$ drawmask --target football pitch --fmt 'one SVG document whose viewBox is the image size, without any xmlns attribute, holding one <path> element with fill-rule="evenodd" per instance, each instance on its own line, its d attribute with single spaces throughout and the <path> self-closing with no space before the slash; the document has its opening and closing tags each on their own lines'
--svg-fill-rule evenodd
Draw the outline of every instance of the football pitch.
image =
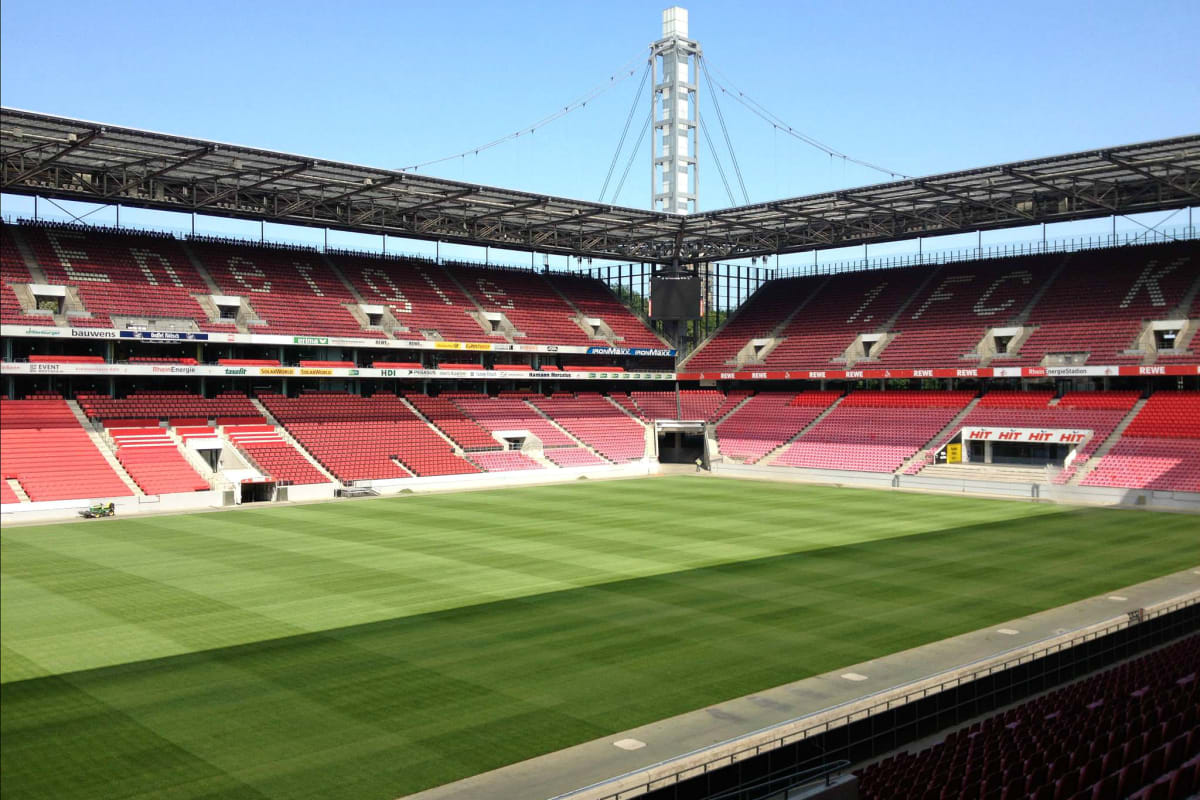
<svg viewBox="0 0 1200 800">
<path fill-rule="evenodd" d="M 1200 526 L 1195 516 L 678 476 L 195 514 L 4 529 L 0 563 L 0 767 L 4 798 L 392 798 L 700 707 L 1126 586 L 1200 564 Z"/>
</svg>

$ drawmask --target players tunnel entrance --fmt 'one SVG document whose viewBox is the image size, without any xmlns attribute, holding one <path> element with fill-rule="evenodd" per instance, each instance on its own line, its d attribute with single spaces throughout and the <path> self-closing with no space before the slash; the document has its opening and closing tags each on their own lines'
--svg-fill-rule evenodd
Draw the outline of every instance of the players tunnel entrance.
<svg viewBox="0 0 1200 800">
<path fill-rule="evenodd" d="M 707 465 L 704 442 L 704 423 L 698 422 L 657 421 L 655 425 L 657 440 L 658 460 L 663 463 L 693 464 L 698 457 Z"/>
<path fill-rule="evenodd" d="M 274 481 L 251 482 L 247 481 L 240 484 L 241 496 L 241 503 L 262 502 L 269 502 L 273 500 L 276 486 Z"/>
</svg>

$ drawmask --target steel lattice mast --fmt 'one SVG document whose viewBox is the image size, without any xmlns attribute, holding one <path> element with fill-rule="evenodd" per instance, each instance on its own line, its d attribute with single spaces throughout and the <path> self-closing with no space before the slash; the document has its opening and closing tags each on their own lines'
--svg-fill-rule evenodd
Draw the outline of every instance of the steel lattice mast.
<svg viewBox="0 0 1200 800">
<path fill-rule="evenodd" d="M 653 121 L 652 140 L 652 210 L 687 215 L 698 210 L 698 59 L 701 53 L 698 43 L 688 38 L 688 11 L 678 6 L 664 10 L 662 16 L 663 38 L 651 44 Z"/>
</svg>

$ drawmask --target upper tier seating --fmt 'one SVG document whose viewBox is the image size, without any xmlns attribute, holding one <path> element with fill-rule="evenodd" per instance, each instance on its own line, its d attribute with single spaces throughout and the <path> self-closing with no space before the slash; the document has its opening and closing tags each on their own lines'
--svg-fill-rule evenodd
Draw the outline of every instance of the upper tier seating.
<svg viewBox="0 0 1200 800">
<path fill-rule="evenodd" d="M 766 367 L 778 369 L 836 369 L 847 364 L 841 357 L 859 334 L 888 332 L 896 334 L 891 342 L 854 366 L 899 368 L 948 367 L 974 363 L 970 357 L 988 329 L 1022 323 L 1036 328 L 1017 353 L 996 354 L 991 366 L 1039 365 L 1047 354 L 1086 353 L 1089 364 L 1141 363 L 1142 354 L 1128 354 L 1147 320 L 1195 317 L 1196 309 L 1179 308 L 1188 292 L 1200 278 L 1200 245 L 1193 241 L 1170 244 L 1012 258 L 938 266 L 880 270 L 769 281 L 711 338 L 685 363 L 686 370 L 729 370 L 734 356 L 753 339 L 777 333 L 783 340 L 764 358 Z"/>
<path fill-rule="evenodd" d="M 645 429 L 642 425 L 597 393 L 580 393 L 576 395 L 561 393 L 550 398 L 536 397 L 528 401 L 580 440 L 610 461 L 621 463 L 638 460 L 645 456 Z M 546 451 L 549 458 L 555 451 Z"/>
<path fill-rule="evenodd" d="M 190 244 L 193 252 L 225 295 L 241 297 L 248 301 L 256 314 L 267 325 L 251 327 L 254 333 L 288 333 L 381 338 L 385 335 L 379 329 L 364 329 L 346 306 L 356 304 L 355 298 L 339 277 L 330 270 L 320 254 L 308 251 L 255 247 L 249 245 L 193 240 Z"/>
<path fill-rule="evenodd" d="M 1005 326 L 1023 310 L 1049 275 L 1059 256 L 1040 256 L 1028 258 L 994 260 L 943 266 L 938 269 L 931 280 L 913 296 L 908 305 L 888 329 L 897 335 L 877 357 L 855 365 L 868 366 L 875 362 L 884 367 L 924 367 L 953 366 L 959 363 L 964 355 L 974 351 L 989 328 Z"/>
<path fill-rule="evenodd" d="M 274 427 L 268 424 L 223 425 L 224 436 L 247 456 L 259 471 L 279 484 L 316 484 L 328 482 L 324 475 L 310 463 L 289 443 L 280 436 Z"/>
<path fill-rule="evenodd" d="M 399 397 L 382 393 L 368 397 L 332 392 L 309 392 L 294 399 L 274 394 L 260 394 L 260 400 L 293 437 L 330 472 L 343 482 L 365 480 L 477 473 L 478 468 L 453 452 L 451 445 L 411 411 Z"/>
<path fill-rule="evenodd" d="M 580 315 L 602 319 L 617 337 L 617 346 L 661 349 L 667 346 L 599 280 L 572 275 L 546 276 L 535 272 L 454 265 L 446 267 L 421 259 L 342 254 L 326 256 L 311 250 L 192 238 L 185 243 L 164 235 L 83 227 L 25 224 L 18 226 L 0 225 L 0 310 L 6 323 L 54 325 L 51 314 L 25 314 L 10 284 L 33 282 L 14 237 L 22 236 L 51 284 L 78 287 L 86 313 L 69 318 L 75 326 L 112 327 L 112 315 L 193 320 L 203 331 L 234 332 L 239 329 L 234 319 L 212 321 L 197 297 L 215 294 L 245 298 L 257 316 L 249 320 L 249 332 L 387 338 L 381 327 L 362 327 L 370 321 L 349 308 L 362 304 L 384 306 L 401 326 L 392 332 L 399 338 L 469 341 L 505 341 L 505 335 L 471 316 L 482 310 L 504 313 L 517 329 L 519 342 L 527 344 L 607 345 L 603 339 L 592 339 L 574 319 Z M 577 306 L 561 294 L 577 293 Z M 193 266 L 189 251 L 203 269 Z"/>
<path fill-rule="evenodd" d="M 572 320 L 576 312 L 541 275 L 530 271 L 496 270 L 451 264 L 445 268 L 470 294 L 484 311 L 503 313 L 516 328 L 525 334 L 518 340 L 526 344 L 562 344 L 586 346 L 593 345 L 604 346 L 605 342 L 590 339 L 581 327 Z"/>
<path fill-rule="evenodd" d="M 889 800 L 893 798 L 977 798 L 1053 800 L 1185 800 L 1200 788 L 1200 731 L 1198 727 L 1200 636 L 1192 636 L 1167 647 L 1056 690 L 949 734 L 943 741 L 915 753 L 903 751 L 859 771 L 859 793 L 863 800 Z"/>
<path fill-rule="evenodd" d="M 618 337 L 617 346 L 624 347 L 661 349 L 669 347 L 621 302 L 603 282 L 594 278 L 560 273 L 546 273 L 547 280 L 572 302 L 585 316 L 602 319 Z"/>
<path fill-rule="evenodd" d="M 107 432 L 117 446 L 116 457 L 136 484 L 148 495 L 210 490 L 208 482 L 197 473 L 180 452 L 175 441 L 164 428 L 159 427 L 139 428 L 110 428 Z"/>
<path fill-rule="evenodd" d="M 0 222 L 0 320 L 3 324 L 54 325 L 55 321 L 50 314 L 25 314 L 11 284 L 29 284 L 32 279 L 13 238 L 12 226 Z"/>
<path fill-rule="evenodd" d="M 1145 320 L 1177 318 L 1178 307 L 1187 291 L 1200 277 L 1200 259 L 1195 241 L 1131 248 L 1082 252 L 1068 256 L 1065 267 L 1030 313 L 1028 322 L 1038 326 L 1012 363 L 1038 364 L 1046 353 L 1088 353 L 1087 364 L 1105 364 L 1141 363 L 1141 355 L 1128 355 L 1123 352 L 1133 347 Z"/>
<path fill-rule="evenodd" d="M 793 392 L 765 392 L 755 395 L 718 425 L 716 430 L 720 451 L 723 455 L 739 459 L 749 464 L 755 463 L 768 453 L 786 442 L 807 426 L 839 398 L 839 392 L 810 391 L 797 394 Z"/>
<path fill-rule="evenodd" d="M 171 237 L 140 232 L 118 232 L 62 226 L 21 225 L 18 232 L 26 241 L 50 283 L 77 287 L 84 306 L 92 317 L 71 317 L 71 324 L 77 326 L 114 327 L 111 315 L 194 320 L 201 330 L 231 332 L 237 329 L 232 322 L 212 322 L 195 296 L 211 294 L 211 289 L 193 267 L 178 241 Z"/>
<path fill-rule="evenodd" d="M 81 426 L 64 399 L 57 397 L 38 397 L 24 400 L 0 399 L 0 481 L 16 478 L 32 502 L 55 500 L 112 498 L 130 496 L 134 494 L 116 473 Z"/>
<path fill-rule="evenodd" d="M 880 392 L 858 391 L 845 397 L 832 412 L 784 449 L 772 465 L 783 466 L 880 472 L 891 472 L 897 469 L 952 420 L 974 398 L 972 392 L 904 391 Z"/>
<path fill-rule="evenodd" d="M 540 439 L 544 448 L 563 446 L 575 446 L 576 442 L 566 435 L 553 424 L 522 400 L 514 397 L 487 397 L 482 395 L 455 393 L 441 395 L 452 400 L 466 415 L 491 432 L 526 430 Z"/>
<path fill-rule="evenodd" d="M 224 392 L 212 398 L 207 398 L 180 390 L 153 391 L 144 390 L 123 398 L 115 398 L 93 393 L 80 393 L 77 397 L 80 407 L 91 420 L 147 419 L 156 420 L 172 418 L 187 417 L 207 419 L 221 417 L 241 416 L 261 418 L 261 414 L 248 397 L 239 392 Z"/>
<path fill-rule="evenodd" d="M 474 304 L 438 264 L 418 259 L 379 258 L 349 255 L 334 255 L 330 257 L 367 303 L 385 306 L 401 325 L 408 329 L 403 338 L 418 339 L 434 338 L 421 332 L 436 331 L 445 339 L 471 341 L 501 341 L 503 337 L 487 334 L 481 324 L 468 314 L 477 310 Z"/>
<path fill-rule="evenodd" d="M 405 399 L 433 424 L 456 443 L 465 450 L 499 450 L 502 446 L 489 431 L 467 415 L 449 399 L 444 397 L 432 397 L 422 394 L 411 393 L 405 395 Z"/>
</svg>

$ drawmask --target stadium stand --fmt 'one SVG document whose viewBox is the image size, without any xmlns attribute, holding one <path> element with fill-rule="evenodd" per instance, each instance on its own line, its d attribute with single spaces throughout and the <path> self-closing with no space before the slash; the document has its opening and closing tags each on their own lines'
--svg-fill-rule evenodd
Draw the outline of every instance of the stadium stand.
<svg viewBox="0 0 1200 800">
<path fill-rule="evenodd" d="M 115 231 L 79 226 L 21 224 L 18 229 L 50 284 L 76 287 L 87 315 L 72 315 L 70 321 L 73 326 L 114 327 L 113 315 L 137 318 L 163 318 L 193 321 L 201 330 L 233 332 L 237 327 L 231 322 L 212 321 L 195 296 L 211 294 L 211 290 L 190 263 L 180 245 L 173 237 L 143 232 Z"/>
<path fill-rule="evenodd" d="M 645 456 L 645 428 L 598 393 L 561 393 L 549 398 L 540 397 L 532 398 L 529 402 L 588 446 L 610 461 L 622 463 L 638 460 Z M 546 451 L 549 458 L 553 451 Z"/>
<path fill-rule="evenodd" d="M 765 392 L 754 395 L 716 427 L 720 453 L 753 465 L 771 451 L 788 441 L 820 415 L 839 398 L 839 393 L 832 391 L 809 391 L 800 393 L 790 392 Z"/>
<path fill-rule="evenodd" d="M 602 458 L 584 447 L 572 447 L 568 448 L 556 448 L 545 452 L 545 457 L 558 466 L 565 467 L 602 466 L 611 463 Z"/>
<path fill-rule="evenodd" d="M 542 344 L 597 345 L 604 346 L 604 342 L 591 339 L 573 319 L 578 314 L 568 303 L 545 279 L 536 273 L 516 270 L 506 271 L 473 267 L 461 264 L 448 264 L 446 271 L 473 296 L 479 306 L 486 311 L 502 313 L 523 336 L 519 337 L 522 343 Z"/>
<path fill-rule="evenodd" d="M 502 340 L 502 334 L 488 334 L 480 323 L 469 314 L 478 310 L 472 302 L 438 264 L 418 259 L 380 258 L 336 253 L 330 257 L 367 303 L 385 306 L 402 328 L 408 338 L 434 338 L 431 334 L 436 331 L 444 339 L 473 341 Z"/>
<path fill-rule="evenodd" d="M 644 418 L 651 420 L 659 419 L 668 420 L 681 419 L 679 405 L 678 407 L 675 391 L 634 391 L 629 395 Z"/>
<path fill-rule="evenodd" d="M 294 399 L 275 394 L 260 394 L 260 401 L 297 441 L 332 474 L 343 482 L 363 480 L 474 473 L 480 469 L 454 453 L 451 444 L 436 433 L 397 396 L 379 393 L 369 397 L 333 392 L 310 392 Z"/>
<path fill-rule="evenodd" d="M 297 249 L 255 247 L 246 244 L 192 239 L 189 246 L 225 295 L 245 298 L 265 326 L 253 326 L 258 332 L 332 335 L 383 338 L 382 330 L 363 327 L 346 307 L 357 303 L 350 291 L 315 252 Z"/>
<path fill-rule="evenodd" d="M 140 419 L 151 420 L 151 424 L 158 424 L 159 420 L 175 418 L 193 418 L 206 420 L 229 417 L 247 417 L 261 419 L 261 414 L 245 394 L 238 392 L 223 392 L 209 399 L 183 390 L 142 390 L 123 398 L 112 398 L 105 395 L 84 392 L 77 395 L 78 404 L 90 420 L 101 421 Z"/>
<path fill-rule="evenodd" d="M 316 484 L 328 482 L 324 475 L 310 464 L 293 446 L 281 437 L 271 424 L 227 424 L 222 426 L 225 437 L 241 451 L 259 471 L 279 484 Z"/>
<path fill-rule="evenodd" d="M 0 483 L 15 478 L 31 501 L 124 497 L 133 494 L 109 464 L 79 423 L 64 399 L 60 397 L 36 397 L 22 400 L 0 399 Z"/>
<path fill-rule="evenodd" d="M 452 400 L 470 419 L 492 432 L 527 430 L 541 440 L 543 447 L 575 446 L 577 443 L 519 397 L 489 397 L 473 394 L 453 393 L 442 395 Z"/>
<path fill-rule="evenodd" d="M 1038 364 L 1046 353 L 1085 353 L 1088 363 L 1101 364 L 1141 363 L 1141 354 L 1129 354 L 1145 320 L 1170 318 L 1200 273 L 1200 268 L 1195 259 L 1196 243 L 1181 243 L 1079 253 L 1066 256 L 1064 269 L 1031 311 L 1028 322 L 1038 326 L 1012 363 Z"/>
<path fill-rule="evenodd" d="M 129 475 L 147 495 L 153 495 L 183 492 L 204 491 L 211 488 L 208 482 L 195 471 L 179 451 L 175 441 L 163 427 L 135 428 L 110 428 L 106 430 L 116 447 L 116 456 Z"/>
<path fill-rule="evenodd" d="M 622 347 L 662 349 L 668 346 L 621 302 L 604 283 L 594 278 L 560 273 L 548 273 L 545 279 L 587 317 L 601 319 L 613 332 L 617 338 L 617 344 Z"/>
<path fill-rule="evenodd" d="M 890 798 L 1033 798 L 1037 800 L 1185 800 L 1200 788 L 1200 671 L 1200 636 L 1191 636 L 1164 648 L 1062 688 L 949 734 L 943 741 L 916 753 L 901 752 L 859 771 L 859 796 L 867 800 Z"/>
<path fill-rule="evenodd" d="M 538 463 L 519 451 L 480 451 L 471 453 L 469 459 L 488 472 L 533 470 L 538 469 L 544 469 L 543 465 Z"/>
<path fill-rule="evenodd" d="M 897 469 L 948 424 L 975 397 L 973 392 L 925 391 L 891 392 L 856 391 L 844 398 L 833 411 L 785 448 L 772 465 L 779 466 L 837 469 L 876 472 L 890 472 Z"/>
<path fill-rule="evenodd" d="M 432 397 L 422 394 L 409 393 L 405 395 L 405 399 L 436 427 L 465 450 L 499 450 L 503 447 L 487 429 L 469 417 L 452 401 L 444 397 Z"/>
<path fill-rule="evenodd" d="M 50 311 L 33 314 L 25 312 L 13 288 L 13 284 L 27 284 L 32 282 L 32 278 L 13 238 L 11 226 L 0 222 L 0 319 L 5 324 L 54 325 L 55 321 Z"/>
<path fill-rule="evenodd" d="M 1154 354 L 1135 351 L 1144 322 L 1196 314 L 1194 299 L 1189 310 L 1179 308 L 1199 277 L 1194 241 L 917 268 L 880 270 L 783 279 L 768 282 L 738 310 L 734 317 L 685 362 L 688 369 L 723 370 L 735 365 L 735 357 L 754 339 L 775 336 L 780 340 L 762 359 L 741 362 L 777 368 L 821 369 L 847 365 L 844 355 L 860 334 L 890 334 L 892 339 L 858 359 L 856 364 L 915 368 L 975 363 L 973 354 L 988 328 L 1024 324 L 1033 331 L 1015 353 L 996 354 L 995 365 L 1041 365 L 1048 355 L 1075 354 L 1090 364 L 1130 364 L 1153 360 Z"/>
<path fill-rule="evenodd" d="M 1082 480 L 1081 485 L 1103 486 L 1170 491 L 1200 491 L 1200 392 L 1160 392 L 1153 395 L 1129 424 L 1116 444 Z"/>
</svg>

